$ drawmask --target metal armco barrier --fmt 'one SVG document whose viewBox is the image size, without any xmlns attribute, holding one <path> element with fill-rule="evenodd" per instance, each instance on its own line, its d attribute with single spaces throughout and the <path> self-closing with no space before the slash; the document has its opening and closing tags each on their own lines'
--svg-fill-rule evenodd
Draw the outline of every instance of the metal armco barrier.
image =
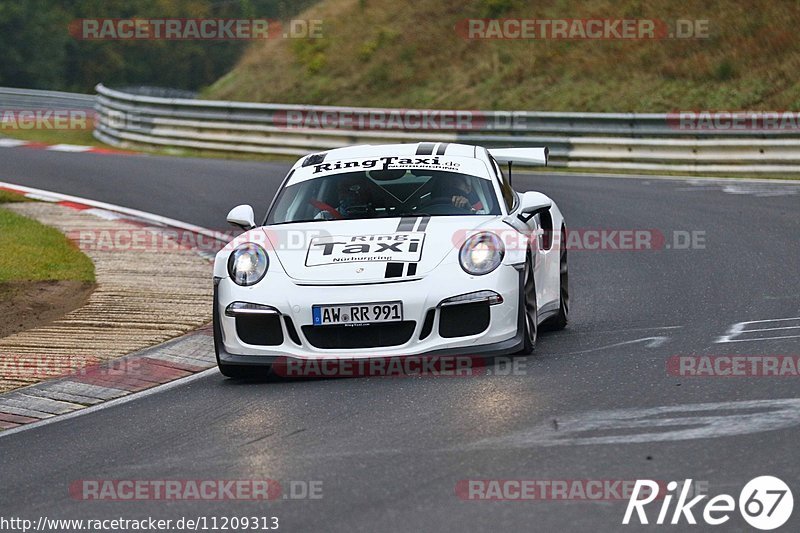
<svg viewBox="0 0 800 533">
<path fill-rule="evenodd" d="M 0 108 L 10 108 L 9 98 L 17 103 L 34 102 L 65 106 L 69 102 L 84 107 L 92 101 L 97 111 L 94 136 L 107 144 L 125 148 L 145 147 L 180 148 L 226 152 L 299 156 L 309 153 L 348 145 L 427 141 L 461 142 L 488 146 L 549 146 L 552 167 L 685 172 L 764 173 L 800 173 L 800 128 L 761 130 L 733 129 L 679 129 L 676 115 L 660 113 L 571 113 L 515 111 L 471 111 L 392 109 L 252 103 L 144 96 L 113 90 L 98 83 L 96 96 L 0 88 Z"/>
<path fill-rule="evenodd" d="M 0 88 L 0 111 L 41 110 L 91 110 L 94 106 L 96 98 L 92 95 L 53 91 L 45 91 L 25 89 L 5 88 Z"/>
</svg>

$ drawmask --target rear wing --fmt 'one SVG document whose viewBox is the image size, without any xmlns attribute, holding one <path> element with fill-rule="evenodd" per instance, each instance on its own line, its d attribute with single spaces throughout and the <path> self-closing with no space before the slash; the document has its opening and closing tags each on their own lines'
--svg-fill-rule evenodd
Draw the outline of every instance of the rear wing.
<svg viewBox="0 0 800 533">
<path fill-rule="evenodd" d="M 488 149 L 488 152 L 500 163 L 513 163 L 522 165 L 543 166 L 547 166 L 549 155 L 549 150 L 546 146 L 542 148 L 504 148 Z"/>
</svg>

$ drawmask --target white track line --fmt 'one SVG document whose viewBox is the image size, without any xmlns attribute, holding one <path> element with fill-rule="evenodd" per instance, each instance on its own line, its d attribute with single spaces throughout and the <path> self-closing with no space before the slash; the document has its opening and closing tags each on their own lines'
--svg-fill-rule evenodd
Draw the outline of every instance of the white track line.
<svg viewBox="0 0 800 533">
<path fill-rule="evenodd" d="M 4 187 L 19 190 L 30 194 L 34 194 L 41 199 L 54 199 L 57 201 L 66 201 L 78 203 L 105 210 L 124 214 L 132 216 L 200 234 L 226 243 L 230 241 L 231 237 L 225 233 L 213 231 L 202 227 L 147 212 L 83 198 L 29 187 L 5 182 L 0 182 L 0 187 Z"/>
<path fill-rule="evenodd" d="M 55 144 L 57 145 L 52 145 L 45 148 L 46 150 L 53 151 L 63 152 L 80 153 L 92 151 L 95 147 L 82 145 L 60 144 Z"/>
<path fill-rule="evenodd" d="M 5 138 L 0 138 L 0 147 L 7 148 L 17 147 L 22 146 L 29 144 L 29 141 L 27 141 Z"/>
</svg>

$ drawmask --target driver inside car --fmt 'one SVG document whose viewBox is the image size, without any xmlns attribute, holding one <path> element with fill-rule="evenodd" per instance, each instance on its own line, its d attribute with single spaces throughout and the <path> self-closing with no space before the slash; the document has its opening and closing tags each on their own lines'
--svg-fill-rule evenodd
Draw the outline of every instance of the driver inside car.
<svg viewBox="0 0 800 533">
<path fill-rule="evenodd" d="M 370 213 L 372 206 L 372 195 L 365 180 L 350 176 L 339 179 L 336 188 L 336 200 L 330 203 L 314 198 L 310 199 L 309 203 L 319 210 L 313 218 L 325 220 L 363 217 Z"/>
<path fill-rule="evenodd" d="M 465 176 L 457 175 L 447 175 L 439 178 L 434 196 L 439 197 L 449 198 L 451 205 L 458 208 L 470 210 L 477 210 L 482 209 L 482 205 L 472 187 L 470 179 Z"/>
</svg>

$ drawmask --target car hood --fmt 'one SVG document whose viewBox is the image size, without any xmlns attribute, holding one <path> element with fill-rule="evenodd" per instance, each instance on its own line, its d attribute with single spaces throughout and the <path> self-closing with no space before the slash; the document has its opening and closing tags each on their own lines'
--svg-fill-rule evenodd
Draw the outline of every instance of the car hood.
<svg viewBox="0 0 800 533">
<path fill-rule="evenodd" d="M 439 265 L 455 249 L 460 247 L 467 235 L 499 217 L 492 215 L 470 215 L 466 216 L 446 216 L 324 221 L 275 225 L 262 227 L 269 251 L 275 255 L 288 276 L 300 282 L 316 284 L 356 284 L 395 281 L 423 277 Z"/>
</svg>

